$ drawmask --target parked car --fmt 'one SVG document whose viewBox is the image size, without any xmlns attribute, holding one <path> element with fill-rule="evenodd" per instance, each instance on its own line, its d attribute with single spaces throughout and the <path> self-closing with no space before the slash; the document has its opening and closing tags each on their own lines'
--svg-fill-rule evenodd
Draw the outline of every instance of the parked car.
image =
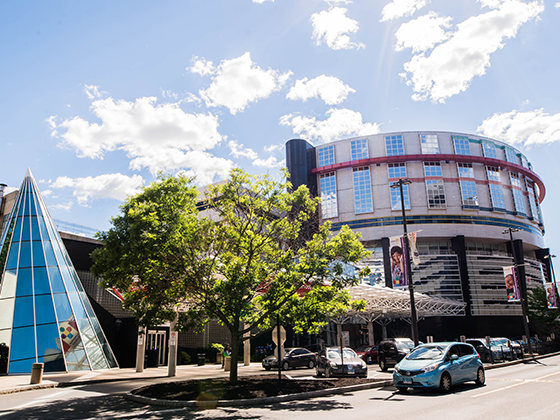
<svg viewBox="0 0 560 420">
<path fill-rule="evenodd" d="M 377 362 L 378 358 L 378 347 L 376 346 L 365 345 L 357 348 L 355 351 L 358 356 L 368 364 L 373 364 L 373 362 Z"/>
<path fill-rule="evenodd" d="M 339 347 L 328 347 L 318 353 L 316 372 L 317 376 L 325 375 L 325 377 L 352 375 L 352 376 L 367 377 L 367 364 L 357 355 L 355 351 L 347 347 L 343 349 L 343 359 L 341 356 Z"/>
<path fill-rule="evenodd" d="M 414 342 L 408 338 L 391 338 L 381 342 L 378 347 L 378 362 L 382 371 L 387 371 L 389 367 L 393 367 L 405 357 L 414 347 Z"/>
<path fill-rule="evenodd" d="M 491 351 L 487 344 L 485 339 L 465 339 L 466 343 L 470 344 L 474 347 L 478 354 L 481 360 L 485 363 L 492 363 L 492 356 Z"/>
<path fill-rule="evenodd" d="M 298 367 L 304 367 L 312 369 L 316 366 L 316 354 L 304 348 L 285 348 L 285 355 L 281 363 L 281 370 L 287 370 Z M 276 369 L 278 368 L 278 362 L 275 355 L 270 355 L 263 359 L 262 364 L 263 368 L 267 370 Z"/>
<path fill-rule="evenodd" d="M 513 350 L 512 343 L 509 339 L 505 338 L 491 338 L 491 343 L 490 341 L 491 349 L 493 354 L 494 360 L 513 360 L 516 358 L 516 354 Z M 521 348 L 521 346 L 518 347 Z"/>
<path fill-rule="evenodd" d="M 445 392 L 449 392 L 452 386 L 458 384 L 469 381 L 473 381 L 481 387 L 485 382 L 485 373 L 483 365 L 474 347 L 468 343 L 444 342 L 421 344 L 396 365 L 393 374 L 393 381 L 398 391 L 404 392 L 411 388 L 438 388 Z"/>
</svg>

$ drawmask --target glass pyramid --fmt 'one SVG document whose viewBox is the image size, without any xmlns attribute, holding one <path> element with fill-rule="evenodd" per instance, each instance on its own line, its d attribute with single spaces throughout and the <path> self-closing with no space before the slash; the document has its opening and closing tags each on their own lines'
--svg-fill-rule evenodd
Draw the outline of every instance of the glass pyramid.
<svg viewBox="0 0 560 420">
<path fill-rule="evenodd" d="M 0 286 L 0 347 L 4 342 L 8 347 L 9 353 L 7 373 L 31 373 L 32 363 L 44 363 L 44 372 L 53 372 L 104 369 L 117 367 L 116 361 L 55 225 L 49 213 L 30 170 L 28 169 L 2 237 L 0 256 L 1 281 Z"/>
</svg>

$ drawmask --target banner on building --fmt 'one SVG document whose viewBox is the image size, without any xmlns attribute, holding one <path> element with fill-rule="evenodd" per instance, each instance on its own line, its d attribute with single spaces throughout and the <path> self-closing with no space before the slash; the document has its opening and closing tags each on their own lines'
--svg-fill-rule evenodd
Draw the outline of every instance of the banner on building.
<svg viewBox="0 0 560 420">
<path fill-rule="evenodd" d="M 556 309 L 558 308 L 556 296 L 555 284 L 551 282 L 552 283 L 550 283 L 543 281 L 543 285 L 545 288 L 547 301 L 547 305 L 548 309 Z"/>
<path fill-rule="evenodd" d="M 518 284 L 516 277 L 515 268 L 514 266 L 507 266 L 503 267 L 504 279 L 506 287 L 506 291 L 508 299 L 508 301 L 513 302 L 520 300 L 520 296 Z"/>
<path fill-rule="evenodd" d="M 394 288 L 408 286 L 407 264 L 405 264 L 406 258 L 406 248 L 404 238 L 403 236 L 390 237 L 390 249 L 391 269 L 392 283 Z"/>
<path fill-rule="evenodd" d="M 417 249 L 417 235 L 419 231 L 416 231 L 408 234 L 410 251 L 412 259 L 413 264 L 415 265 L 419 265 L 420 263 L 420 258 L 419 253 Z"/>
</svg>

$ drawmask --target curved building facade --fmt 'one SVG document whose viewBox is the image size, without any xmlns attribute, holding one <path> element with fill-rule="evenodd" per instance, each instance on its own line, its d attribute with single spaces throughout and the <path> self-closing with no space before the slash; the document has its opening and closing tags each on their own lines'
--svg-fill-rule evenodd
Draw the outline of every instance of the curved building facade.
<svg viewBox="0 0 560 420">
<path fill-rule="evenodd" d="M 545 185 L 523 153 L 503 142 L 475 135 L 447 132 L 424 131 L 378 134 L 341 140 L 315 147 L 301 138 L 286 142 L 287 166 L 295 189 L 304 183 L 321 198 L 321 219 L 331 221 L 334 232 L 346 224 L 361 235 L 365 246 L 373 252 L 371 258 L 365 262 L 374 272 L 369 282 L 393 287 L 390 252 L 393 239 L 403 234 L 400 188 L 390 188 L 398 179 L 408 179 L 410 184 L 402 186 L 408 232 L 417 232 L 417 249 L 420 257 L 412 267 L 415 290 L 430 295 L 460 300 L 466 303 L 464 317 L 521 316 L 520 304 L 508 301 L 504 280 L 503 267 L 513 265 L 515 257 L 520 277 L 526 278 L 528 288 L 541 284 L 544 278 L 549 281 L 549 251 L 544 246 L 544 223 L 540 208 L 545 195 Z M 492 335 L 499 332 L 478 330 L 471 333 Z"/>
</svg>

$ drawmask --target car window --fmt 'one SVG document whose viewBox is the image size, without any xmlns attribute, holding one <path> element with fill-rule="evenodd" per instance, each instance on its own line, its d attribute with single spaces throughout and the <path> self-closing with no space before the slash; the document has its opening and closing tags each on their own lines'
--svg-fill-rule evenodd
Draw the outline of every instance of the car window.
<svg viewBox="0 0 560 420">
<path fill-rule="evenodd" d="M 370 350 L 371 348 L 371 346 L 361 346 L 356 349 L 357 352 L 366 352 Z"/>
<path fill-rule="evenodd" d="M 340 358 L 340 353 L 338 351 L 334 350 L 329 350 L 328 352 L 328 356 L 326 356 L 330 359 Z"/>
<path fill-rule="evenodd" d="M 412 350 L 414 347 L 414 343 L 412 342 L 397 342 L 396 345 L 399 350 Z"/>
<path fill-rule="evenodd" d="M 457 345 L 454 345 L 450 347 L 448 351 L 448 355 L 450 358 L 453 354 L 454 355 L 460 356 L 459 349 Z"/>
<path fill-rule="evenodd" d="M 460 351 L 460 355 L 463 356 L 470 355 L 474 354 L 474 350 L 473 347 L 470 346 L 465 344 L 461 344 L 459 345 L 458 346 Z"/>
<path fill-rule="evenodd" d="M 437 346 L 423 346 L 425 347 L 420 347 L 411 352 L 406 358 L 409 360 L 437 360 L 442 358 L 444 353 L 444 348 Z"/>
</svg>

